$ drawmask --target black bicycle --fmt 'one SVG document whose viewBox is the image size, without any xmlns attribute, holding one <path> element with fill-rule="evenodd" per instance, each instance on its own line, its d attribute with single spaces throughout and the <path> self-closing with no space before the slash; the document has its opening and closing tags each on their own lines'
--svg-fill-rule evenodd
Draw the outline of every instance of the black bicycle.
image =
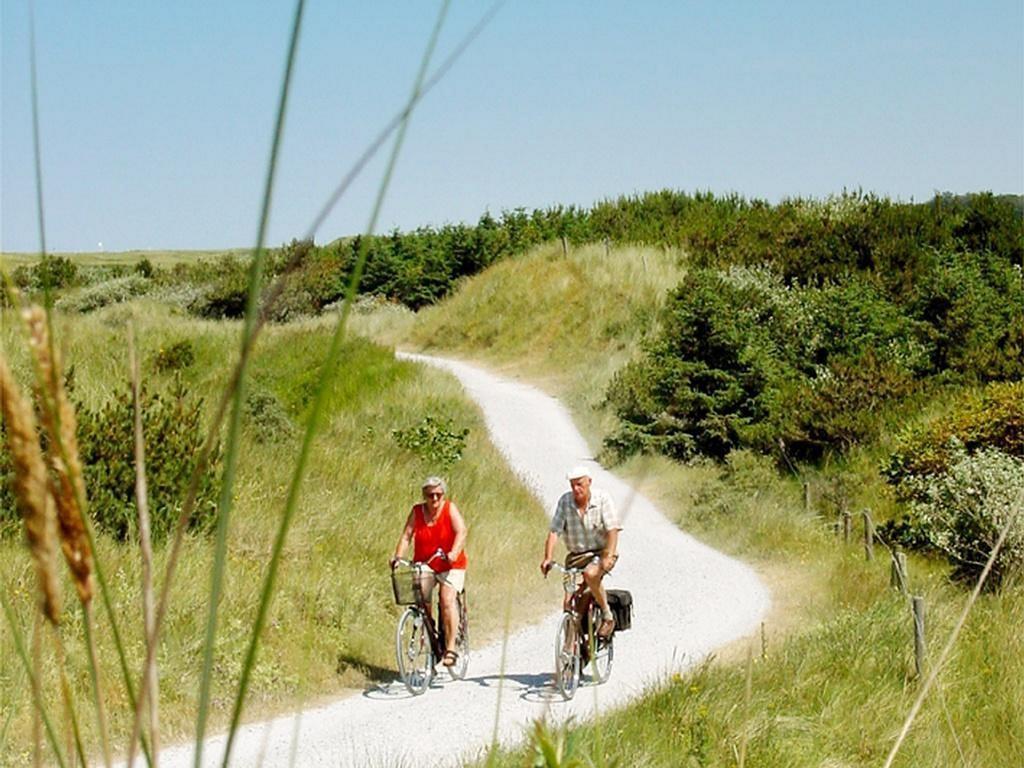
<svg viewBox="0 0 1024 768">
<path fill-rule="evenodd" d="M 563 572 L 563 587 L 569 598 L 559 623 L 555 643 L 555 684 L 565 700 L 573 698 L 579 686 L 583 668 L 588 668 L 595 682 L 600 684 L 609 680 L 614 654 L 614 632 L 606 638 L 599 636 L 597 630 L 601 623 L 602 615 L 600 607 L 594 599 L 582 575 L 585 568 L 566 568 L 552 561 L 551 566 Z M 592 562 L 600 561 L 596 556 Z"/>
<path fill-rule="evenodd" d="M 443 551 L 439 550 L 426 561 L 416 562 L 403 559 L 396 560 L 392 569 L 392 584 L 396 604 L 407 606 L 398 622 L 396 632 L 396 657 L 399 674 L 404 684 L 412 695 L 420 695 L 428 688 L 436 674 L 436 663 L 444 654 L 446 643 L 439 605 L 435 622 L 433 607 L 423 587 L 424 577 L 429 575 L 429 564 L 438 557 L 445 558 Z M 469 652 L 467 599 L 464 590 L 457 594 L 458 627 L 455 645 L 457 660 L 448 670 L 453 679 L 464 679 L 467 671 Z"/>
</svg>

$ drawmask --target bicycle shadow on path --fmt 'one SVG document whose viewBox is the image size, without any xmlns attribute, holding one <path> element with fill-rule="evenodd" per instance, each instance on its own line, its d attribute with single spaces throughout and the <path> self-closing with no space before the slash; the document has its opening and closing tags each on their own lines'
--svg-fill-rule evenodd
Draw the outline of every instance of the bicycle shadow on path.
<svg viewBox="0 0 1024 768">
<path fill-rule="evenodd" d="M 521 673 L 517 674 L 498 674 L 469 676 L 460 681 L 441 675 L 432 681 L 428 690 L 440 690 L 454 684 L 472 683 L 481 688 L 495 688 L 502 686 L 510 693 L 528 701 L 544 702 L 557 695 L 550 673 Z M 394 671 L 389 671 L 390 680 L 372 683 L 361 692 L 364 698 L 382 702 L 415 698 L 395 675 Z"/>
</svg>

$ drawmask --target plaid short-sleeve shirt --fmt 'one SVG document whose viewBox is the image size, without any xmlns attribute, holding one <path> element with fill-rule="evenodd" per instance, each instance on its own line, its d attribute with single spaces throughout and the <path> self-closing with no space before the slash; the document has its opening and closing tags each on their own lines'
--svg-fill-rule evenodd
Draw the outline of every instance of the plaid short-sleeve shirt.
<svg viewBox="0 0 1024 768">
<path fill-rule="evenodd" d="M 607 532 L 611 530 L 621 530 L 622 526 L 614 503 L 610 495 L 602 490 L 591 486 L 591 497 L 585 513 L 581 515 L 578 511 L 571 491 L 565 493 L 558 500 L 550 525 L 550 531 L 563 536 L 566 547 L 572 553 L 604 549 L 607 542 Z"/>
</svg>

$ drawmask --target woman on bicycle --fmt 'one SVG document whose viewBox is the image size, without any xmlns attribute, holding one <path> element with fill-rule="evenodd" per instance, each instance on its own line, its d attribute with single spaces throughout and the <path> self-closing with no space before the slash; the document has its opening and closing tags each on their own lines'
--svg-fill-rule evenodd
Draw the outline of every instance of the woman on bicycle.
<svg viewBox="0 0 1024 768">
<path fill-rule="evenodd" d="M 458 655 L 454 647 L 457 635 L 458 621 L 457 594 L 464 590 L 467 557 L 464 548 L 468 529 L 462 516 L 455 503 L 445 498 L 446 488 L 443 478 L 431 475 L 422 484 L 423 502 L 414 505 L 410 511 L 390 564 L 393 568 L 396 561 L 404 557 L 411 540 L 414 545 L 413 559 L 418 562 L 429 562 L 431 572 L 421 586 L 429 604 L 435 581 L 440 583 L 441 620 L 444 628 L 446 647 L 442 660 L 443 665 L 450 667 L 458 661 Z M 433 557 L 440 550 L 443 556 Z"/>
</svg>

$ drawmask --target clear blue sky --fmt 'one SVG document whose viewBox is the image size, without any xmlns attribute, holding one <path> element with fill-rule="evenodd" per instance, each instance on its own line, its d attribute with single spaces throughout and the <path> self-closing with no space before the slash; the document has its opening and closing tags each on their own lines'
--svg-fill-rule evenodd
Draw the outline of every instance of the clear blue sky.
<svg viewBox="0 0 1024 768">
<path fill-rule="evenodd" d="M 855 188 L 902 200 L 925 200 L 936 191 L 1024 193 L 1024 4 L 1019 0 L 868 2 L 611 2 L 518 2 L 511 0 L 414 114 L 378 230 L 475 221 L 486 210 L 592 204 L 600 199 L 662 188 L 740 194 L 749 198 L 820 197 Z M 287 2 L 39 2 L 36 6 L 40 129 L 47 243 L 50 251 L 241 247 L 253 245 L 293 7 Z M 406 99 L 440 4 L 411 0 L 369 3 L 309 0 L 304 18 L 267 243 L 276 245 L 302 235 L 345 172 Z M 31 131 L 27 1 L 2 0 L 2 187 L 0 249 L 39 250 Z M 317 243 L 364 230 L 383 167 L 383 152 L 316 234 Z M 487 4 L 454 0 L 435 61 L 450 51 L 486 10 Z"/>
</svg>

